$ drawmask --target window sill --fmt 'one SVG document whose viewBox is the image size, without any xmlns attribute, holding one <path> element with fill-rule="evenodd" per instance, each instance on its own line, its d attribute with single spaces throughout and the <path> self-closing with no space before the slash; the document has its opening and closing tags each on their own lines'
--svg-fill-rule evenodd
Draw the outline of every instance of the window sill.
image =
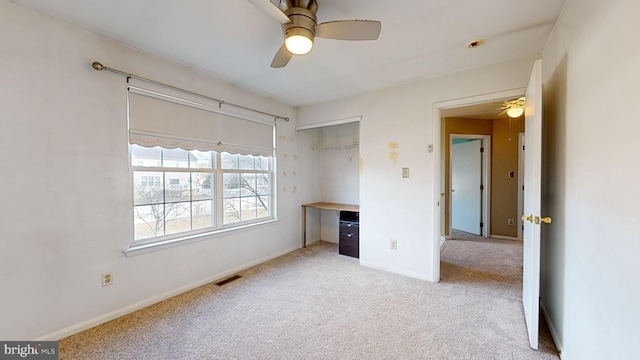
<svg viewBox="0 0 640 360">
<path fill-rule="evenodd" d="M 271 219 L 266 221 L 244 225 L 231 228 L 217 230 L 200 234 L 186 236 L 173 239 L 165 240 L 152 243 L 148 243 L 136 245 L 132 245 L 127 249 L 122 251 L 127 258 L 153 252 L 166 249 L 189 244 L 209 239 L 212 237 L 237 231 L 249 229 L 278 222 L 278 219 Z"/>
</svg>

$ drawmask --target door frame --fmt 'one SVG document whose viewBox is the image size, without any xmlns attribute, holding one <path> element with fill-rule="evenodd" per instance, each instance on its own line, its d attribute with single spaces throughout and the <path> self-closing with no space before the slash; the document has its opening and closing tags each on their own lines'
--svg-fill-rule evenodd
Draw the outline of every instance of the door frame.
<svg viewBox="0 0 640 360">
<path fill-rule="evenodd" d="M 525 86 L 520 88 L 510 89 L 501 91 L 460 98 L 433 103 L 432 112 L 432 128 L 434 161 L 433 182 L 433 200 L 432 218 L 433 230 L 431 238 L 431 278 L 433 282 L 440 282 L 440 254 L 442 227 L 441 220 L 444 216 L 444 206 L 441 205 L 444 194 L 444 183 L 443 179 L 444 175 L 444 152 L 442 148 L 444 139 L 443 140 L 441 112 L 442 110 L 477 104 L 499 100 L 511 99 L 523 96 L 526 90 Z"/>
<path fill-rule="evenodd" d="M 518 223 L 517 236 L 518 240 L 523 241 L 523 230 L 524 224 L 521 215 L 524 214 L 524 148 L 523 150 L 524 142 L 524 132 L 520 132 L 522 133 L 518 133 L 518 187 L 517 206 L 518 210 L 517 225 Z"/>
<path fill-rule="evenodd" d="M 490 226 L 490 214 L 491 206 L 490 207 L 491 192 L 491 135 L 473 134 L 450 134 L 449 140 L 449 154 L 447 154 L 449 161 L 449 179 L 448 184 L 450 189 L 452 190 L 453 176 L 453 139 L 477 139 L 482 140 L 482 147 L 484 147 L 484 152 L 482 153 L 481 176 L 484 187 L 481 198 L 482 204 L 480 218 L 484 225 L 481 236 L 488 237 Z M 448 196 L 449 212 L 449 234 L 452 235 L 452 219 L 453 209 L 452 192 L 450 190 Z"/>
</svg>

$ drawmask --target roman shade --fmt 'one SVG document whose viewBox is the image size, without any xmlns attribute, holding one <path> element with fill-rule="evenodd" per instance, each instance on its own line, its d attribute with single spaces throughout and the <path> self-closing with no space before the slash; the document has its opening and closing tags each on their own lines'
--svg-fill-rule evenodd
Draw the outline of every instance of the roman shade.
<svg viewBox="0 0 640 360">
<path fill-rule="evenodd" d="M 129 143 L 149 147 L 160 146 L 166 148 L 181 148 L 186 150 L 213 151 L 236 153 L 248 155 L 272 156 L 274 149 L 274 124 L 250 118 L 240 114 L 235 114 L 220 110 L 216 104 L 210 104 L 184 99 L 137 87 L 128 86 Z"/>
</svg>

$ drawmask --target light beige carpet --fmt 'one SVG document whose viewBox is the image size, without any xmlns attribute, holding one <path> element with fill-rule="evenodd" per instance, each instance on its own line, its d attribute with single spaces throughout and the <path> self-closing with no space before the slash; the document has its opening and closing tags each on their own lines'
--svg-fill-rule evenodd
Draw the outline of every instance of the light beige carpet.
<svg viewBox="0 0 640 360">
<path fill-rule="evenodd" d="M 70 337 L 60 340 L 60 359 L 559 359 L 545 328 L 541 335 L 541 351 L 529 349 L 521 302 L 521 278 L 522 246 L 517 242 L 462 237 L 447 242 L 442 251 L 442 283 L 430 283 L 359 266 L 357 259 L 338 255 L 337 245 L 321 242 L 242 272 L 242 278 L 222 286 L 210 284 Z"/>
</svg>

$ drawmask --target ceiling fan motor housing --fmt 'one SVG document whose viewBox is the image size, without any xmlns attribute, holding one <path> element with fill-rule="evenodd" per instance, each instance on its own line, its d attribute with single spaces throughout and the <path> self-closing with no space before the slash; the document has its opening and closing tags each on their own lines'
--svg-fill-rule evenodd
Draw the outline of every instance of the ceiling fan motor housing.
<svg viewBox="0 0 640 360">
<path fill-rule="evenodd" d="M 289 18 L 291 22 L 290 23 L 282 24 L 285 39 L 293 35 L 301 35 L 313 40 L 315 36 L 315 28 L 317 21 L 316 15 L 311 11 L 301 7 L 294 7 L 287 10 L 285 13 Z"/>
<path fill-rule="evenodd" d="M 285 12 L 290 9 L 295 7 L 308 9 L 314 13 L 317 13 L 318 6 L 316 0 L 280 0 L 278 8 L 279 7 L 282 12 Z"/>
</svg>

